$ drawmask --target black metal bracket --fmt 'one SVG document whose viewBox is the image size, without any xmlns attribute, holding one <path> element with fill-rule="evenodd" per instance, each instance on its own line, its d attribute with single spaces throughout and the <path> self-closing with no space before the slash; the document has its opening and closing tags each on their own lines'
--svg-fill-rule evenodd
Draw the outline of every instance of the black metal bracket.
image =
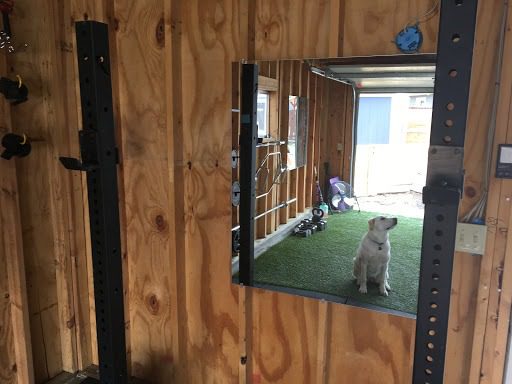
<svg viewBox="0 0 512 384">
<path fill-rule="evenodd" d="M 119 207 L 117 180 L 117 158 L 109 59 L 108 28 L 106 24 L 92 21 L 76 22 L 76 34 L 83 130 L 79 132 L 81 160 L 61 156 L 60 161 L 68 169 L 73 170 L 86 171 L 92 251 L 100 381 L 106 384 L 123 384 L 128 382 L 126 352 L 120 232 Z"/>
<path fill-rule="evenodd" d="M 441 0 L 441 8 L 431 136 L 426 186 L 423 191 L 424 195 L 425 210 L 416 327 L 415 349 L 413 375 L 413 384 L 432 384 L 443 383 L 447 335 L 456 229 L 458 220 L 458 208 L 463 188 L 463 152 L 467 115 L 477 8 L 477 0 Z"/>
<path fill-rule="evenodd" d="M 254 64 L 242 64 L 242 82 L 240 128 L 240 174 L 244 176 L 244 181 L 240 185 L 240 244 L 239 267 L 239 283 L 245 285 L 249 286 L 253 285 L 254 265 L 254 232 L 256 189 L 255 181 L 256 165 L 257 121 L 258 66 Z"/>
</svg>

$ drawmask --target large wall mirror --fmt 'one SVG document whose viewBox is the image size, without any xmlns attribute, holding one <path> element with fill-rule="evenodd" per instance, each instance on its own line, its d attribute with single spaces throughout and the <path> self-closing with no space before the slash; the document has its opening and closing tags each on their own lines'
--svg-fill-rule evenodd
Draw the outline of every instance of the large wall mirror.
<svg viewBox="0 0 512 384">
<path fill-rule="evenodd" d="M 233 64 L 233 102 L 232 275 L 234 283 L 323 299 L 348 305 L 390 312 L 394 315 L 416 317 L 416 328 L 413 383 L 443 382 L 443 378 L 455 237 L 463 179 L 463 157 L 476 13 L 476 0 L 442 0 L 437 55 L 419 55 L 266 61 Z M 304 147 L 303 162 L 296 152 Z M 297 138 L 302 128 L 303 140 Z"/>
<path fill-rule="evenodd" d="M 255 157 L 254 285 L 324 298 L 341 303 L 369 307 L 408 316 L 416 315 L 424 209 L 421 192 L 426 180 L 436 60 L 435 55 L 404 56 L 398 56 L 297 60 L 258 62 L 257 113 L 257 139 Z M 360 288 L 354 275 L 354 261 L 362 238 L 374 225 L 371 236 L 381 239 L 389 234 L 391 249 L 388 284 L 391 289 L 380 293 L 378 283 L 368 283 L 366 292 Z M 233 278 L 237 281 L 239 269 L 239 210 L 236 203 L 233 207 Z M 379 233 L 373 222 L 384 217 L 397 218 L 396 228 Z M 239 123 L 233 125 L 233 149 L 239 150 Z M 234 122 L 238 122 L 240 101 L 235 97 L 233 105 Z M 241 180 L 239 166 L 233 169 L 233 181 Z M 232 95 L 240 95 L 241 82 L 235 82 Z M 237 63 L 233 67 L 235 80 L 239 78 L 241 66 Z"/>
</svg>

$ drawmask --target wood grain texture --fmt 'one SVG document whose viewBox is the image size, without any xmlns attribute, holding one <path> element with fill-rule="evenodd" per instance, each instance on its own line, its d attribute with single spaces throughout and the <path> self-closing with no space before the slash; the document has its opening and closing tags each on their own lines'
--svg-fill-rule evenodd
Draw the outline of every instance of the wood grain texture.
<svg viewBox="0 0 512 384">
<path fill-rule="evenodd" d="M 479 323 L 475 330 L 473 346 L 483 340 L 483 345 L 476 346 L 473 354 L 474 358 L 470 373 L 479 374 L 478 383 L 501 383 L 503 379 L 504 363 L 508 331 L 508 326 L 510 318 L 510 307 L 506 307 L 510 300 L 510 288 L 505 282 L 510 273 L 504 268 L 509 265 L 510 239 L 508 232 L 510 225 L 511 210 L 509 197 L 512 193 L 512 189 L 508 182 L 494 180 L 491 183 L 490 195 L 489 200 L 495 200 L 490 205 L 487 212 L 491 235 L 489 258 L 483 260 L 480 276 L 480 284 L 488 289 L 479 294 L 487 300 L 478 302 L 477 316 L 479 320 L 484 318 L 484 311 L 486 307 L 485 322 Z M 495 142 L 503 142 L 510 143 L 512 139 L 510 114 L 512 95 L 511 91 L 512 83 L 512 78 L 506 68 L 510 64 L 511 57 L 507 52 L 512 43 L 509 27 L 505 35 L 505 39 L 503 68 L 500 77 L 501 88 L 496 127 Z M 510 26 L 512 11 L 509 6 L 504 10 L 508 15 L 507 25 Z M 480 365 L 478 359 L 481 351 L 481 360 Z M 494 153 L 494 162 L 498 154 Z"/>
<path fill-rule="evenodd" d="M 27 297 L 23 248 L 23 242 L 21 230 L 18 190 L 15 165 L 15 160 L 3 161 L 0 167 L 0 304 L 0 382 L 8 384 L 23 383 L 34 384 L 34 376 Z M 10 105 L 3 99 L 0 103 L 0 137 L 12 130 L 11 124 Z M 3 57 L 0 61 L 0 69 L 3 73 L 6 69 L 6 62 Z"/>
<path fill-rule="evenodd" d="M 13 328 L 7 270 L 7 258 L 8 254 L 6 250 L 8 244 L 4 244 L 4 236 L 0 236 L 0 382 L 8 384 L 17 384 L 15 348 L 15 341 L 13 333 Z M 4 192 L 5 176 L 6 170 L 2 170 L 2 174 L 0 174 L 0 180 L 2 187 L 1 195 L 7 194 Z M 2 197 L 2 211 L 8 209 L 5 204 Z M 2 220 L 0 223 L 2 228 L 6 227 Z"/>
<path fill-rule="evenodd" d="M 116 42 L 118 69 L 120 116 L 122 148 L 122 165 L 124 185 L 124 200 L 126 213 L 126 254 L 128 266 L 128 305 L 129 316 L 126 320 L 130 336 L 129 353 L 133 375 L 150 381 L 163 382 L 170 381 L 174 373 L 173 338 L 178 336 L 172 333 L 172 269 L 169 244 L 170 221 L 171 217 L 169 197 L 170 180 L 169 175 L 168 128 L 166 87 L 166 65 L 166 26 L 170 21 L 164 18 L 165 10 L 163 0 L 132 2 L 117 1 L 114 6 L 117 30 Z"/>
<path fill-rule="evenodd" d="M 72 300 L 66 287 L 72 292 L 69 276 L 69 255 L 66 251 L 68 233 L 65 223 L 67 200 L 61 198 L 68 190 L 59 175 L 60 169 L 56 158 L 63 129 L 68 129 L 55 108 L 59 95 L 55 94 L 58 81 L 54 71 L 56 47 L 53 25 L 47 21 L 52 16 L 49 9 L 50 3 L 42 2 L 20 2 L 16 4 L 16 17 L 11 21 L 13 32 L 20 41 L 28 42 L 32 48 L 7 58 L 11 77 L 20 73 L 30 90 L 29 100 L 12 110 L 13 131 L 22 131 L 38 141 L 33 142 L 31 155 L 19 162 L 17 170 L 27 283 L 28 299 L 32 338 L 35 375 L 36 382 L 41 382 L 59 373 L 64 367 L 72 369 L 75 363 L 74 342 L 74 332 L 67 325 L 73 315 Z"/>
<path fill-rule="evenodd" d="M 245 0 L 145 0 L 138 2 L 73 0 L 71 4 L 58 0 L 35 7 L 25 0 L 20 1 L 13 27 L 17 35 L 28 39 L 32 48 L 11 58 L 9 76 L 20 73 L 30 86 L 31 100 L 13 111 L 14 130 L 22 129 L 37 139 L 31 157 L 20 160 L 17 172 L 27 276 L 28 301 L 36 381 L 43 381 L 60 371 L 69 360 L 67 340 L 76 340 L 78 365 L 96 361 L 94 311 L 87 243 L 87 234 L 78 229 L 87 219 L 81 177 L 63 181 L 51 158 L 67 147 L 70 154 L 78 153 L 74 135 L 67 138 L 61 122 L 65 120 L 74 132 L 73 121 L 79 120 L 78 94 L 74 64 L 72 21 L 86 18 L 107 21 L 112 26 L 113 80 L 121 141 L 121 211 L 125 211 L 123 238 L 125 242 L 129 349 L 134 374 L 158 383 L 293 382 L 346 382 L 410 383 L 415 321 L 367 310 L 277 293 L 250 289 L 242 294 L 230 284 L 229 251 L 231 218 L 230 194 L 231 106 L 231 62 L 242 58 L 273 59 L 326 56 L 330 54 L 363 55 L 397 53 L 391 40 L 406 21 L 431 6 L 431 1 L 376 0 L 372 2 L 349 0 L 251 1 Z M 478 259 L 456 254 L 453 284 L 446 383 L 466 383 L 468 378 L 471 345 L 477 374 L 484 373 L 483 380 L 498 380 L 501 363 L 492 354 L 503 349 L 510 286 L 503 285 L 501 295 L 496 294 L 502 268 L 508 260 L 510 210 L 505 199 L 512 191 L 493 180 L 488 217 L 498 219 L 481 269 Z M 463 202 L 462 212 L 476 199 L 481 188 L 481 161 L 491 100 L 500 0 L 480 3 L 466 154 L 466 186 L 475 188 L 477 196 Z M 320 117 L 329 110 L 327 80 L 310 74 L 310 123 L 313 119 L 311 164 L 316 164 L 324 186 L 323 151 L 328 120 Z M 351 138 L 346 130 L 338 142 L 343 143 L 343 157 L 328 149 L 342 177 L 347 179 Z M 423 52 L 435 52 L 438 17 L 421 26 L 424 33 Z M 267 206 L 289 196 L 287 183 L 267 199 Z M 75 311 L 75 335 L 63 326 L 66 312 Z M 55 68 L 60 68 L 66 84 L 61 87 L 46 83 L 55 78 Z M 273 230 L 279 225 L 278 213 L 268 218 L 266 228 Z M 8 370 L 13 357 L 11 348 L 8 357 L 0 356 L 0 366 Z M 265 72 L 282 82 L 277 69 L 267 62 Z M 77 262 L 63 267 L 60 255 L 67 254 Z M 304 180 L 313 181 L 312 171 L 305 168 Z M 507 140 L 508 125 L 496 141 Z M 68 192 L 67 202 L 52 200 Z M 1 318 L 13 316 L 14 305 L 9 313 L 0 311 Z M 13 331 L 7 330 L 0 338 L 8 341 Z M 72 227 L 68 240 L 60 234 Z M 90 305 L 82 305 L 86 290 Z M 476 297 L 479 303 L 475 321 L 474 312 Z M 300 184 L 303 177 L 299 170 L 296 179 Z M 47 184 L 57 180 L 53 191 Z M 55 134 L 48 126 L 55 123 Z M 248 365 L 240 362 L 247 355 Z M 342 121 L 351 121 L 347 113 Z"/>
<path fill-rule="evenodd" d="M 16 378 L 16 383 L 34 384 L 34 372 L 28 308 L 28 302 L 26 288 L 25 267 L 22 246 L 22 239 L 19 206 L 15 166 L 11 164 L 4 164 L 4 168 L 0 174 L 0 225 L 3 236 L 0 236 L 0 255 L 3 265 L 2 290 L 2 319 L 0 334 L 3 358 L 8 360 L 8 372 L 4 370 L 6 363 L 2 364 L 2 377 L 9 381 L 7 377 L 13 374 L 11 379 Z M 13 357 L 11 348 L 15 351 Z M 4 285 L 8 286 L 4 292 Z"/>
<path fill-rule="evenodd" d="M 231 144 L 230 118 L 231 92 L 231 61 L 238 60 L 245 54 L 244 45 L 247 40 L 240 23 L 239 14 L 241 2 L 228 0 L 218 1 L 182 1 L 180 12 L 182 25 L 181 42 L 181 102 L 182 124 L 175 126 L 175 138 L 180 137 L 179 147 L 175 146 L 176 178 L 181 181 L 176 186 L 176 206 L 182 208 L 183 215 L 177 216 L 176 227 L 180 228 L 176 235 L 179 246 L 176 257 L 182 260 L 187 278 L 180 287 L 187 319 L 183 327 L 183 341 L 185 345 L 186 377 L 182 382 L 193 383 L 235 382 L 238 378 L 239 363 L 238 294 L 231 286 L 231 273 L 229 264 L 231 212 L 229 199 L 230 193 L 231 166 L 229 156 Z"/>
<path fill-rule="evenodd" d="M 12 161 L 8 163 L 4 160 L 0 167 L 0 227 L 2 235 L 0 235 L 0 381 L 9 384 L 17 384 L 15 346 L 16 340 L 14 339 L 13 322 L 10 295 L 16 293 L 9 290 L 9 277 L 7 267 L 9 262 L 8 258 L 23 259 L 21 244 L 17 242 L 21 234 L 21 229 L 18 218 L 18 228 L 11 223 L 5 221 L 4 215 L 8 212 L 10 213 L 9 221 L 12 221 L 12 212 L 19 217 L 19 208 L 17 202 L 17 185 L 15 170 L 15 165 Z M 4 99 L 0 103 L 0 137 L 8 133 L 11 129 L 10 113 L 8 104 Z M 7 69 L 3 57 L 0 61 L 0 70 L 3 72 Z M 4 237 L 10 238 L 14 235 L 14 244 L 10 244 L 5 241 Z M 27 353 L 32 354 L 30 349 Z M 10 248 L 14 245 L 13 249 Z"/>
<path fill-rule="evenodd" d="M 78 346 L 85 346 L 85 361 L 81 361 L 80 365 L 90 364 L 91 360 L 87 356 L 87 346 L 81 342 L 88 344 L 87 335 L 81 334 L 85 339 L 77 340 L 78 333 L 76 324 L 80 322 L 80 310 L 76 262 L 76 258 L 84 260 L 86 251 L 84 239 L 85 227 L 83 217 L 83 194 L 79 177 L 65 169 L 58 161 L 60 155 L 67 152 L 70 145 L 77 154 L 78 133 L 76 128 L 78 124 L 73 83 L 61 82 L 57 80 L 65 73 L 70 81 L 75 79 L 74 58 L 68 53 L 71 47 L 61 43 L 65 33 L 60 22 L 43 24 L 45 29 L 40 31 L 38 43 L 39 53 L 43 61 L 41 72 L 43 79 L 43 94 L 52 96 L 42 98 L 45 109 L 47 130 L 52 132 L 48 135 L 49 141 L 48 161 L 50 192 L 50 207 L 54 247 L 60 332 L 62 353 L 62 370 L 73 372 L 78 369 Z M 64 18 L 68 20 L 70 9 L 63 6 L 61 2 L 45 2 L 39 9 L 47 19 L 57 16 L 57 20 Z M 87 289 L 88 285 L 81 288 Z M 86 293 L 82 292 L 84 298 Z"/>
<path fill-rule="evenodd" d="M 342 180 L 349 181 L 351 164 L 350 164 L 352 153 L 352 136 L 353 112 L 353 92 L 350 86 L 328 79 L 323 79 L 319 83 L 321 86 L 322 97 L 319 127 L 320 131 L 319 136 L 320 143 L 319 154 L 318 153 L 322 172 L 326 163 L 328 164 L 329 178 L 337 176 Z M 324 172 L 320 174 L 320 181 L 326 197 L 328 180 Z"/>
<path fill-rule="evenodd" d="M 329 44 L 329 56 L 334 57 L 343 56 L 343 38 L 344 30 L 343 26 L 345 21 L 344 19 L 345 7 L 345 0 L 330 0 L 330 17 Z"/>
<path fill-rule="evenodd" d="M 328 349 L 330 334 L 331 310 L 332 306 L 327 302 L 322 300 L 319 304 L 318 313 L 318 330 L 317 353 L 316 360 L 317 364 L 316 371 L 316 383 L 325 383 L 327 378 Z"/>
<path fill-rule="evenodd" d="M 398 0 L 381 0 L 371 1 L 345 0 L 343 44 L 343 56 L 356 56 L 394 54 L 400 54 L 393 41 L 397 33 L 409 23 L 414 23 L 417 17 L 426 13 L 434 4 L 436 0 L 410 0 L 406 2 Z M 426 22 L 419 24 L 423 34 L 423 42 L 420 52 L 425 53 L 437 52 L 437 35 L 439 19 L 438 13 Z"/>
<path fill-rule="evenodd" d="M 328 341 L 327 382 L 343 384 L 358 383 L 376 384 L 387 383 L 410 383 L 412 376 L 412 357 L 414 346 L 415 321 L 411 319 L 355 307 L 331 304 L 330 338 Z"/>
<path fill-rule="evenodd" d="M 253 314 L 252 299 L 252 289 L 243 286 L 240 286 L 238 294 L 238 302 L 239 316 L 238 320 L 239 332 L 239 357 L 240 355 L 238 384 L 252 383 L 253 360 L 250 356 L 250 351 L 252 351 L 252 328 L 253 324 L 252 319 Z"/>
<path fill-rule="evenodd" d="M 498 269 L 498 280 L 501 281 L 501 287 L 499 284 L 500 298 L 497 313 L 496 340 L 493 349 L 486 355 L 487 359 L 492 361 L 492 368 L 484 371 L 487 375 L 487 377 L 482 377 L 481 383 L 502 383 L 504 379 L 507 364 L 506 360 L 509 355 L 510 322 L 512 302 L 512 281 L 511 277 L 512 263 L 512 239 L 509 235 L 507 242 L 503 263 Z M 512 215 L 510 215 L 508 226 L 510 228 L 512 224 Z M 488 375 L 489 370 L 492 372 L 492 379 L 489 381 Z M 490 359 L 490 356 L 494 356 L 493 360 Z M 509 128 L 512 122 L 509 120 Z"/>
<path fill-rule="evenodd" d="M 254 366 L 252 376 L 252 383 L 313 383 L 316 373 L 316 363 L 318 320 L 318 301 L 310 299 L 257 289 L 253 289 L 253 344 L 252 357 Z"/>
<path fill-rule="evenodd" d="M 256 59 L 281 59 L 304 58 L 327 56 L 329 51 L 330 0 L 286 0 L 277 2 L 270 0 L 257 0 L 255 10 L 255 55 Z"/>
</svg>

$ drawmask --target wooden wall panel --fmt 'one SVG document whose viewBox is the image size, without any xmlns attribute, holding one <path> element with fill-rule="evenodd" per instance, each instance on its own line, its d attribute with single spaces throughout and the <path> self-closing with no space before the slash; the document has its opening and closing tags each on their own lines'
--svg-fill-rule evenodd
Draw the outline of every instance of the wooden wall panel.
<svg viewBox="0 0 512 384">
<path fill-rule="evenodd" d="M 316 361 L 319 301 L 275 292 L 253 289 L 253 310 L 252 314 L 253 328 L 252 335 L 253 343 L 252 356 L 253 364 L 252 383 L 312 383 L 316 374 L 317 365 Z"/>
<path fill-rule="evenodd" d="M 352 134 L 354 95 L 351 87 L 342 83 L 332 80 L 324 78 L 320 78 L 317 82 L 321 96 L 321 101 L 319 107 L 319 119 L 315 124 L 319 130 L 319 143 L 318 164 L 320 184 L 325 199 L 327 199 L 329 178 L 339 176 L 341 180 L 349 181 L 350 177 L 350 165 L 351 153 L 346 152 L 352 148 Z"/>
<path fill-rule="evenodd" d="M 272 0 L 257 0 L 254 17 L 255 33 L 255 59 L 286 59 L 319 57 L 328 55 L 330 36 L 329 32 L 331 3 L 334 0 L 286 0 L 277 2 Z M 333 2 L 339 4 L 339 0 Z"/>
<path fill-rule="evenodd" d="M 32 138 L 36 156 L 30 155 L 18 175 L 23 206 L 28 203 L 27 217 L 22 217 L 23 224 L 28 226 L 26 239 L 35 243 L 25 242 L 25 247 L 36 247 L 25 254 L 27 269 L 29 289 L 33 289 L 31 315 L 38 319 L 31 324 L 35 347 L 33 351 L 36 376 L 36 382 L 40 382 L 63 370 L 73 371 L 86 366 L 92 362 L 90 314 L 88 303 L 90 292 L 88 279 L 86 237 L 87 218 L 84 214 L 83 194 L 84 182 L 81 174 L 65 170 L 58 160 L 59 155 L 78 156 L 78 121 L 76 99 L 77 95 L 73 30 L 71 4 L 58 0 L 49 2 L 45 1 L 29 4 L 22 2 L 16 4 L 12 22 L 15 38 L 28 44 L 28 48 L 8 57 L 12 72 L 22 74 L 29 88 L 29 101 L 13 111 L 13 123 Z M 31 207 L 37 207 L 41 214 L 34 214 Z"/>
<path fill-rule="evenodd" d="M 409 23 L 414 23 L 417 17 L 425 14 L 434 4 L 437 0 L 410 0 L 406 2 L 399 0 L 381 0 L 371 1 L 345 0 L 343 43 L 343 56 L 361 56 L 379 54 L 400 54 L 393 41 L 397 33 Z M 420 52 L 425 53 L 437 52 L 437 34 L 439 19 L 439 14 L 437 13 L 426 22 L 419 25 L 423 33 L 423 42 Z"/>
<path fill-rule="evenodd" d="M 234 382 L 238 378 L 239 360 L 239 340 L 237 291 L 231 287 L 231 274 L 229 262 L 230 246 L 231 207 L 230 200 L 231 168 L 229 155 L 231 148 L 231 62 L 237 60 L 246 55 L 247 25 L 240 13 L 246 2 L 233 0 L 213 1 L 195 1 L 180 1 L 177 17 L 182 27 L 181 34 L 177 35 L 181 58 L 181 71 L 173 80 L 176 84 L 174 89 L 180 91 L 173 97 L 180 97 L 181 111 L 174 111 L 183 117 L 174 127 L 176 140 L 181 139 L 175 146 L 176 194 L 176 209 L 183 213 L 176 216 L 177 262 L 184 266 L 185 279 L 180 281 L 178 288 L 186 316 L 180 329 L 184 356 L 183 374 L 186 378 L 182 382 L 199 383 Z"/>
<path fill-rule="evenodd" d="M 415 321 L 412 319 L 343 305 L 331 304 L 332 316 L 329 325 L 327 364 L 327 382 L 343 384 L 360 383 L 410 383 L 412 378 L 412 355 L 414 348 Z"/>
<path fill-rule="evenodd" d="M 13 333 L 13 329 L 9 290 L 7 268 L 7 259 L 8 253 L 6 252 L 7 244 L 4 244 L 3 236 L 0 236 L 0 381 L 7 384 L 13 384 L 17 383 L 16 369 L 12 369 L 16 366 L 16 360 L 14 348 L 15 346 L 15 341 Z M 2 172 L 1 181 L 3 187 L 5 175 Z M 2 229 L 8 225 L 0 222 Z"/>
<path fill-rule="evenodd" d="M 87 220 L 82 177 L 62 172 L 56 164 L 56 155 L 77 155 L 76 127 L 79 123 L 78 90 L 72 21 L 87 18 L 110 22 L 112 71 L 121 154 L 120 175 L 129 354 L 133 373 L 155 382 L 205 383 L 226 382 L 340 382 L 346 376 L 352 382 L 410 382 L 415 321 L 390 315 L 262 290 L 245 290 L 239 303 L 239 290 L 230 284 L 230 236 L 231 62 L 243 58 L 269 59 L 384 54 L 397 53 L 391 39 L 407 21 L 424 12 L 434 2 L 386 0 L 367 2 L 352 0 L 295 1 L 245 0 L 146 0 L 139 2 L 116 1 L 54 0 L 50 2 L 19 0 L 12 22 L 15 34 L 29 43 L 29 49 L 9 58 L 8 76 L 21 74 L 31 89 L 31 101 L 12 109 L 13 130 L 22 129 L 35 139 L 32 156 L 19 160 L 17 172 L 27 278 L 28 301 L 36 383 L 40 382 L 64 369 L 73 369 L 97 360 L 87 231 L 81 233 Z M 457 254 L 455 260 L 446 382 L 467 382 L 470 363 L 475 382 L 495 380 L 500 365 L 492 361 L 494 352 L 503 348 L 505 318 L 495 320 L 498 309 L 507 318 L 508 297 L 497 294 L 502 263 L 507 252 L 509 215 L 506 197 L 512 193 L 504 183 L 492 181 L 488 219 L 500 219 L 490 236 L 491 242 L 480 271 L 480 259 Z M 466 187 L 481 191 L 482 144 L 490 109 L 500 0 L 480 2 L 466 157 Z M 330 123 L 320 116 L 329 109 L 327 80 L 316 77 L 309 91 L 317 108 L 310 118 L 315 120 L 313 161 L 323 181 L 325 156 L 336 158 L 343 178 L 347 180 L 350 136 L 340 137 L 345 153 L 338 158 L 320 137 Z M 421 25 L 425 37 L 422 52 L 435 52 L 438 15 Z M 5 361 L 0 356 L 0 366 L 9 369 L 13 349 Z M 312 179 L 311 173 L 299 174 L 295 180 Z M 478 302 L 474 339 L 474 303 L 477 296 Z M 467 194 L 463 210 L 476 200 Z M 507 140 L 508 124 L 497 138 Z M 266 227 L 276 227 L 279 220 L 269 220 Z M 240 358 L 249 355 L 249 364 L 242 364 Z M 472 361 L 468 351 L 474 349 Z"/>
<path fill-rule="evenodd" d="M 327 99 L 328 110 L 324 112 L 328 123 L 324 126 L 325 130 L 320 133 L 323 138 L 321 152 L 323 162 L 329 162 L 329 177 L 339 176 L 343 180 L 347 179 L 343 173 L 344 168 L 344 155 L 346 130 L 352 130 L 352 123 L 353 109 L 347 109 L 347 99 L 353 99 L 351 87 L 329 79 L 325 84 L 328 88 Z M 347 114 L 350 118 L 347 126 Z"/>
<path fill-rule="evenodd" d="M 0 234 L 0 276 L 0 381 L 10 384 L 17 384 L 17 378 L 16 372 L 13 368 L 16 366 L 15 345 L 10 295 L 15 293 L 9 291 L 9 284 L 7 267 L 9 261 L 7 257 L 22 258 L 23 254 L 18 254 L 21 249 L 21 243 L 14 248 L 12 254 L 9 248 L 14 244 L 8 244 L 4 239 L 4 232 L 11 231 L 15 233 L 21 234 L 21 229 L 19 225 L 19 217 L 17 227 L 10 225 L 5 221 L 3 213 L 9 211 L 14 212 L 15 215 L 19 216 L 19 210 L 17 202 L 13 205 L 12 198 L 17 199 L 17 184 L 15 172 L 15 165 L 12 161 L 9 165 L 2 159 L 0 171 Z M 9 104 L 3 100 L 0 103 L 0 137 L 7 133 L 11 130 L 10 121 Z M 5 60 L 0 60 L 0 68 L 3 73 L 6 69 Z"/>
<path fill-rule="evenodd" d="M 133 374 L 151 381 L 164 382 L 171 380 L 173 373 L 173 338 L 172 313 L 176 306 L 172 301 L 173 284 L 169 234 L 173 227 L 173 213 L 170 209 L 169 196 L 170 181 L 168 157 L 173 155 L 168 150 L 167 88 L 165 79 L 170 80 L 170 73 L 166 73 L 166 24 L 164 2 L 159 0 L 129 2 L 119 1 L 114 4 L 117 30 L 117 50 L 122 146 L 122 165 L 124 181 L 126 220 L 126 257 L 128 261 L 128 282 L 129 286 L 128 303 L 129 316 L 127 320 L 130 336 L 129 351 Z"/>
<path fill-rule="evenodd" d="M 1 158 L 0 173 L 0 381 L 7 384 L 24 383 L 34 384 L 33 363 L 29 321 L 24 259 L 19 206 L 19 199 L 15 164 L 15 160 L 7 161 Z M 11 129 L 11 123 L 10 106 L 3 99 L 0 103 L 0 136 L 9 133 Z M 6 63 L 3 57 L 0 61 L 0 68 L 2 72 L 6 70 Z"/>
<path fill-rule="evenodd" d="M 56 117 L 50 104 L 56 101 L 51 95 L 49 88 L 56 84 L 51 75 L 52 67 L 55 63 L 50 56 L 56 51 L 47 8 L 43 2 L 31 3 L 21 2 L 16 4 L 16 17 L 12 21 L 13 32 L 19 41 L 29 43 L 30 49 L 8 57 L 9 77 L 20 74 L 28 85 L 30 90 L 30 96 L 28 101 L 12 109 L 12 123 L 14 132 L 23 132 L 35 139 L 30 156 L 18 162 L 17 173 L 20 197 L 21 220 L 23 233 L 29 310 L 36 382 L 41 382 L 61 372 L 64 364 L 73 367 L 73 353 L 63 354 L 63 348 L 68 352 L 72 335 L 67 328 L 64 316 L 70 315 L 69 299 L 60 296 L 67 293 L 62 283 L 68 282 L 63 275 L 68 272 L 69 260 L 64 249 L 60 248 L 64 243 L 61 224 L 55 215 L 61 215 L 63 206 L 56 206 L 53 199 L 63 185 L 56 177 L 57 167 L 55 153 L 58 148 L 60 126 L 48 126 Z M 65 299 L 59 304 L 59 298 Z M 51 182 L 57 181 L 56 185 Z"/>
<path fill-rule="evenodd" d="M 0 308 L 0 381 L 7 383 L 25 383 L 30 384 L 34 383 L 34 376 L 32 348 L 29 319 L 29 311 L 26 287 L 25 264 L 23 254 L 23 242 L 21 228 L 17 185 L 14 160 L 9 164 L 3 164 L 0 174 L 0 226 L 1 230 L 0 243 L 0 286 L 1 303 Z M 0 111 L 7 114 L 7 109 L 3 102 Z M 0 127 L 0 133 L 6 133 L 6 126 Z"/>
</svg>

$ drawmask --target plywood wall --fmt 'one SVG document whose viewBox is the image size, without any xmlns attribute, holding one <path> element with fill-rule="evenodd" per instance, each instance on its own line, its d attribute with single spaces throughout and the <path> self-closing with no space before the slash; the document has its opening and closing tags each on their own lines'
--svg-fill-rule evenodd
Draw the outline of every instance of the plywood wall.
<svg viewBox="0 0 512 384">
<path fill-rule="evenodd" d="M 116 121 L 121 158 L 119 169 L 127 340 L 131 373 L 156 383 L 206 383 L 329 382 L 410 383 L 415 320 L 353 307 L 231 285 L 230 262 L 231 221 L 230 181 L 232 62 L 246 58 L 260 60 L 397 53 L 390 42 L 401 27 L 431 6 L 430 2 L 415 0 L 382 0 L 367 2 L 356 0 L 255 0 L 126 0 L 106 1 L 18 0 L 11 22 L 16 41 L 30 45 L 27 50 L 7 57 L 3 75 L 22 75 L 30 89 L 30 102 L 9 109 L 5 104 L 0 108 L 2 131 L 26 132 L 35 141 L 30 157 L 0 164 L 2 231 L 21 241 L 13 254 L 3 235 L 0 245 L 0 269 L 0 277 L 7 271 L 8 285 L 0 285 L 0 380 L 21 383 L 41 383 L 63 370 L 74 371 L 97 361 L 86 200 L 82 175 L 62 170 L 56 159 L 60 155 L 77 156 L 77 132 L 80 121 L 73 21 L 91 19 L 109 22 Z M 503 352 L 499 336 L 493 336 L 494 318 L 502 297 L 496 286 L 496 272 L 507 254 L 509 211 L 506 198 L 511 192 L 507 182 L 494 182 L 490 193 L 501 205 L 490 205 L 489 217 L 499 218 L 487 254 L 481 259 L 457 254 L 454 272 L 446 381 L 452 383 L 468 382 L 471 367 L 472 380 L 497 383 L 500 366 L 489 366 L 496 351 Z M 465 211 L 480 193 L 482 176 L 478 160 L 482 158 L 486 124 L 490 111 L 501 0 L 480 1 L 466 158 L 467 180 Z M 421 25 L 425 33 L 423 52 L 435 52 L 438 17 L 433 17 Z M 299 92 L 308 93 L 313 107 L 322 101 L 318 78 L 301 79 Z M 508 140 L 509 122 L 500 119 L 499 141 Z M 501 111 L 504 115 L 511 96 L 505 93 Z M 3 218 L 7 206 L 19 221 Z M 313 179 L 310 170 L 292 180 Z M 318 145 L 311 152 L 316 157 L 325 149 Z M 502 329 L 508 318 L 505 310 L 499 324 Z M 311 130 L 310 138 L 320 134 L 318 130 Z M 304 205 L 312 204 L 305 192 Z"/>
</svg>

